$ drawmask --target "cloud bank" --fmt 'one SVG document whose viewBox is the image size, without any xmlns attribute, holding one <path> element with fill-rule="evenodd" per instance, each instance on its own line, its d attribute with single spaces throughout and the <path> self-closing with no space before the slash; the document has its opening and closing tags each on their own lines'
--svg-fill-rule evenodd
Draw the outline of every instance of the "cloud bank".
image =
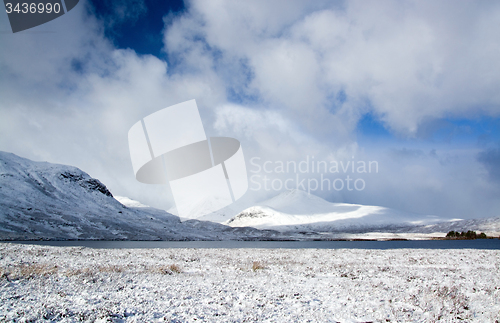
<svg viewBox="0 0 500 323">
<path fill-rule="evenodd" d="M 168 208 L 172 203 L 167 187 L 148 186 L 135 182 L 128 153 L 126 131 L 140 118 L 167 106 L 196 98 L 208 135 L 225 135 L 241 139 L 247 161 L 255 155 L 267 160 L 300 160 L 312 155 L 318 160 L 378 160 L 380 173 L 365 175 L 367 187 L 364 191 L 316 192 L 329 200 L 383 205 L 409 211 L 455 217 L 497 216 L 500 205 L 497 198 L 500 187 L 497 177 L 494 148 L 469 142 L 448 143 L 422 139 L 421 134 L 430 123 L 449 118 L 500 118 L 500 34 L 496 32 L 500 18 L 500 4 L 489 2 L 384 1 L 373 3 L 358 1 L 271 1 L 236 2 L 230 1 L 192 1 L 186 4 L 186 10 L 177 15 L 165 13 L 165 27 L 162 36 L 167 61 L 151 55 L 139 55 L 132 49 L 116 48 L 104 34 L 104 27 L 114 23 L 96 18 L 88 2 L 83 1 L 70 13 L 38 28 L 39 33 L 0 34 L 0 81 L 0 148 L 33 159 L 76 165 L 106 183 L 115 194 L 128 196 L 157 207 Z M 361 141 L 358 122 L 368 113 L 393 136 L 385 141 Z M 145 8 L 142 2 L 133 1 L 134 7 L 142 8 L 139 16 L 118 7 L 116 21 L 138 18 L 155 8 Z M 256 198 L 268 197 L 274 192 L 256 192 Z M 1 20 L 1 30 L 10 30 L 7 21 Z"/>
</svg>

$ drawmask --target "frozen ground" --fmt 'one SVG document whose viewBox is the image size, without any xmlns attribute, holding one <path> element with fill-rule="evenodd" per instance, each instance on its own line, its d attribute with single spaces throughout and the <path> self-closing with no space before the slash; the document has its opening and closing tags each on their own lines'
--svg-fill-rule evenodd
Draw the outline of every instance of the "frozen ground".
<svg viewBox="0 0 500 323">
<path fill-rule="evenodd" d="M 341 249 L 336 250 L 312 249 L 94 249 L 79 247 L 53 247 L 7 244 L 0 244 L 0 321 L 81 321 L 152 322 L 156 321 L 179 322 L 365 322 L 494 322 L 500 320 L 500 250 L 429 250 L 423 249 L 375 250 Z"/>
</svg>

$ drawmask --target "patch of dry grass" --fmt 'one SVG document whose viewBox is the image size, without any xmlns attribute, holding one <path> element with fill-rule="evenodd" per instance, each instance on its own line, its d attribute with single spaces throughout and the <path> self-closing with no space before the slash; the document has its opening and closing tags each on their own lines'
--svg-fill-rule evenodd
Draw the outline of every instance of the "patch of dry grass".
<svg viewBox="0 0 500 323">
<path fill-rule="evenodd" d="M 252 270 L 255 271 L 263 269 L 265 269 L 265 267 L 262 263 L 258 261 L 254 261 L 252 265 Z"/>
<path fill-rule="evenodd" d="M 153 271 L 156 272 L 158 272 L 162 274 L 166 274 L 170 275 L 175 274 L 182 273 L 182 269 L 177 265 L 175 264 L 170 264 L 172 265 L 156 267 Z"/>
<path fill-rule="evenodd" d="M 55 274 L 59 271 L 58 267 L 54 265 L 44 264 L 23 264 L 15 266 L 10 266 L 6 268 L 5 267 L 0 269 L 0 277 L 9 280 L 25 279 L 29 279 L 37 277 L 42 277 L 51 275 Z"/>
<path fill-rule="evenodd" d="M 98 271 L 106 273 L 121 273 L 125 271 L 125 268 L 121 266 L 113 265 L 109 265 L 107 266 L 100 266 L 96 269 L 98 269 Z"/>
<path fill-rule="evenodd" d="M 92 269 L 88 268 L 81 268 L 75 269 L 71 268 L 73 269 L 67 269 L 64 273 L 67 277 L 76 276 L 90 276 L 94 274 L 94 272 Z"/>
</svg>

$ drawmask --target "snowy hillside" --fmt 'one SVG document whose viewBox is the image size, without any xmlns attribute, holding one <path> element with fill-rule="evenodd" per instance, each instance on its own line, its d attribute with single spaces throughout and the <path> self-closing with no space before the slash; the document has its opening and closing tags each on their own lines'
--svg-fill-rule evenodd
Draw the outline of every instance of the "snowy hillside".
<svg viewBox="0 0 500 323">
<path fill-rule="evenodd" d="M 260 231 L 250 228 L 233 228 L 218 224 L 193 220 L 181 223 L 178 217 L 163 211 L 145 206 L 138 202 L 125 198 L 119 198 L 122 203 L 115 199 L 105 185 L 79 169 L 74 167 L 43 162 L 34 162 L 6 152 L 0 152 L 0 240 L 67 239 L 142 240 L 191 240 L 268 239 L 276 236 L 276 232 Z"/>
<path fill-rule="evenodd" d="M 376 231 L 380 232 L 428 234 L 438 232 L 477 230 L 493 235 L 500 235 L 500 218 L 454 221 L 399 212 L 383 207 L 336 203 L 332 203 L 301 191 L 291 191 L 283 193 L 270 200 L 249 208 L 231 218 L 235 211 L 243 208 L 236 203 L 216 214 L 211 214 L 201 220 L 211 220 L 216 222 L 193 220 L 181 222 L 178 217 L 162 210 L 155 209 L 126 197 L 114 197 L 101 182 L 75 167 L 31 161 L 9 153 L 0 152 L 0 240 L 28 240 L 45 239 L 58 240 L 77 239 L 124 240 L 260 240 L 353 238 L 335 235 L 341 232 L 352 233 Z M 311 232 L 330 232 L 330 235 L 316 234 L 312 237 Z M 271 230 L 288 231 L 286 234 Z M 225 221 L 226 225 L 215 223 Z"/>
<path fill-rule="evenodd" d="M 258 204 L 250 193 L 242 198 L 231 204 L 219 210 L 207 214 L 197 219 L 203 221 L 209 221 L 213 222 L 222 223 L 229 220 L 244 210 L 252 206 Z"/>
<path fill-rule="evenodd" d="M 270 228 L 281 231 L 351 232 L 364 231 L 371 229 L 387 229 L 437 223 L 445 220 L 434 216 L 422 216 L 398 211 L 384 207 L 341 203 L 332 203 L 300 190 L 290 190 L 282 193 L 275 197 L 256 206 L 251 207 L 224 223 L 233 227 L 248 226 L 261 229 Z"/>
<path fill-rule="evenodd" d="M 495 217 L 493 218 L 471 219 L 442 222 L 430 225 L 419 226 L 411 228 L 407 228 L 403 231 L 413 233 L 427 233 L 440 232 L 459 231 L 459 232 L 471 230 L 485 233 L 489 236 L 500 236 L 500 217 Z"/>
</svg>

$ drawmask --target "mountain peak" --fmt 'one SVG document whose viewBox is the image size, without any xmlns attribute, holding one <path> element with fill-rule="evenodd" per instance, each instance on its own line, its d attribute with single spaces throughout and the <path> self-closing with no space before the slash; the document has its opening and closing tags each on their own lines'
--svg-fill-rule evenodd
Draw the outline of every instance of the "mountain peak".
<svg viewBox="0 0 500 323">
<path fill-rule="evenodd" d="M 103 240 L 222 240 L 249 238 L 268 240 L 270 236 L 275 236 L 274 232 L 263 232 L 253 229 L 228 228 L 224 225 L 193 220 L 182 225 L 178 217 L 161 210 L 148 207 L 139 202 L 123 197 L 114 198 L 104 184 L 76 167 L 33 161 L 5 152 L 0 152 L 0 240 L 30 240 L 47 239 L 64 240 L 68 239 Z"/>
<path fill-rule="evenodd" d="M 438 222 L 439 218 L 428 216 L 421 216 L 378 206 L 338 203 L 332 203 L 314 195 L 300 190 L 289 190 L 281 193 L 271 199 L 245 210 L 225 223 L 232 226 L 248 226 L 263 229 L 270 229 L 290 231 L 334 231 L 357 230 L 364 228 L 380 228 L 409 226 L 417 220 L 424 225 Z"/>
</svg>

